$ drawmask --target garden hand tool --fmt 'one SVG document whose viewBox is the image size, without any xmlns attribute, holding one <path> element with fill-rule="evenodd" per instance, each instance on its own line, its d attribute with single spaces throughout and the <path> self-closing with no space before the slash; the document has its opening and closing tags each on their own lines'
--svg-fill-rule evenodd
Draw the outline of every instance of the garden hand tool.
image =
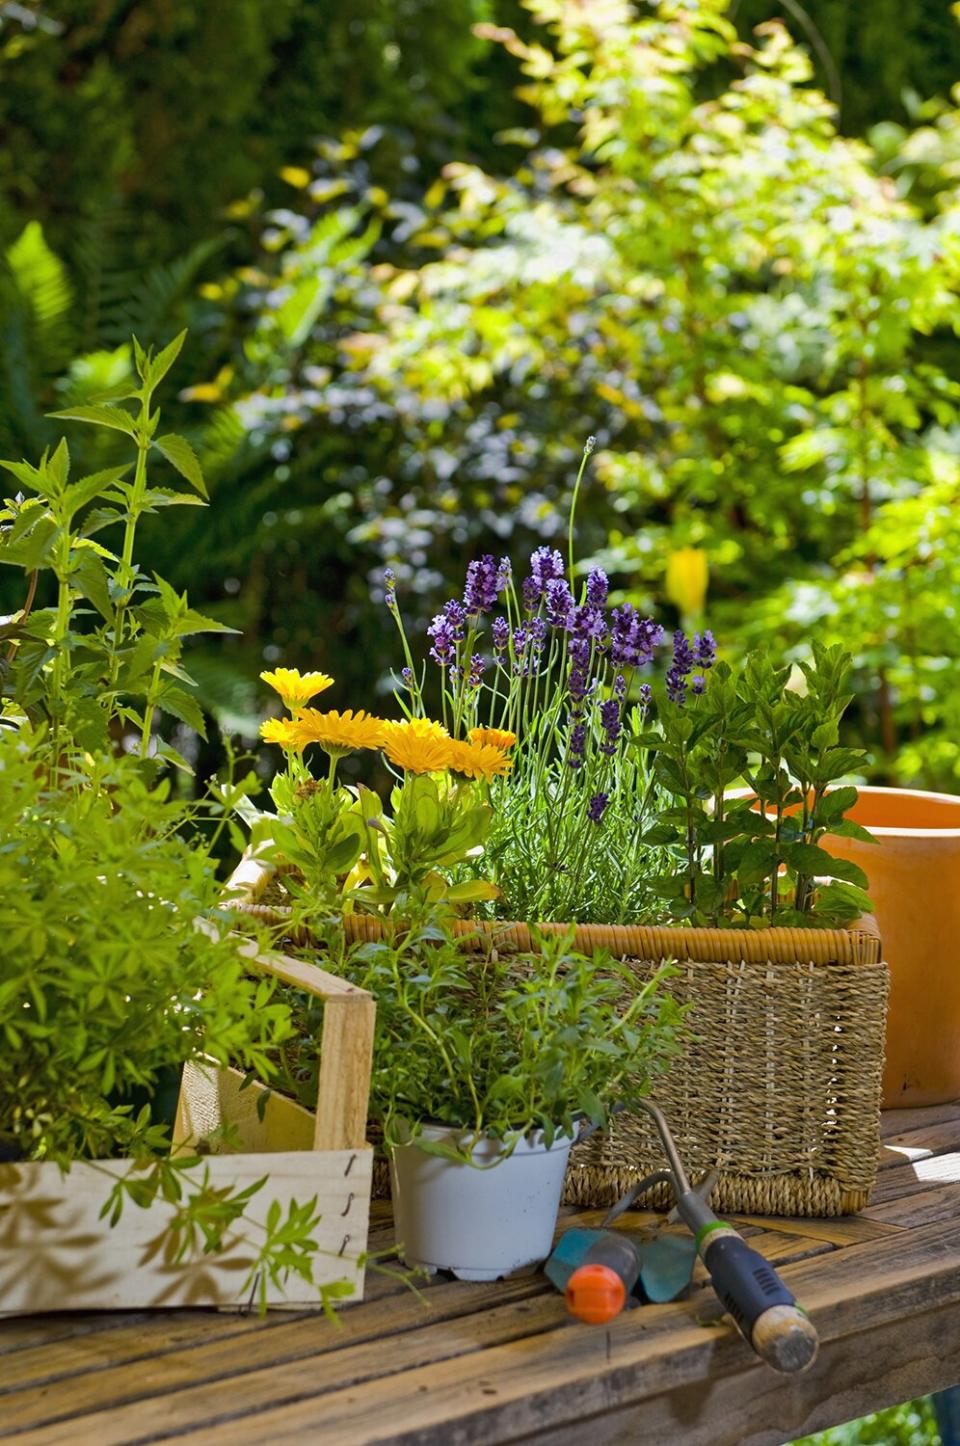
<svg viewBox="0 0 960 1446">
<path fill-rule="evenodd" d="M 589 1323 L 605 1323 L 621 1311 L 632 1296 L 651 1301 L 673 1300 L 689 1283 L 697 1254 L 703 1260 L 715 1292 L 751 1348 L 772 1368 L 788 1374 L 806 1369 L 815 1359 L 819 1341 L 814 1327 L 769 1263 L 748 1245 L 731 1226 L 717 1218 L 707 1203 L 714 1176 L 692 1188 L 665 1118 L 655 1105 L 643 1102 L 654 1121 L 670 1167 L 638 1183 L 613 1207 L 600 1230 L 570 1230 L 562 1237 L 545 1267 L 548 1277 L 565 1293 L 570 1311 Z M 644 1191 L 660 1181 L 670 1184 L 677 1201 L 670 1218 L 681 1220 L 691 1232 L 692 1239 L 661 1234 L 657 1240 L 645 1243 L 608 1228 Z"/>
</svg>

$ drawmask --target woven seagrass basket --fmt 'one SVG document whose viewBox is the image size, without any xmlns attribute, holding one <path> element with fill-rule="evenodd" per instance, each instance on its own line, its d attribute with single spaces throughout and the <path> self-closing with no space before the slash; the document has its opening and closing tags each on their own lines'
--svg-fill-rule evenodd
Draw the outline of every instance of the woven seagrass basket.
<svg viewBox="0 0 960 1446">
<path fill-rule="evenodd" d="M 831 1217 L 864 1209 L 876 1177 L 888 973 L 873 920 L 863 919 L 851 930 L 774 928 L 753 932 L 721 929 L 582 925 L 575 929 L 574 948 L 589 953 L 602 948 L 631 965 L 640 983 L 668 959 L 677 970 L 668 987 L 679 1004 L 687 1006 L 688 1044 L 656 1083 L 655 1099 L 669 1121 L 689 1173 L 696 1179 L 714 1169 L 718 1174 L 711 1201 L 719 1212 Z M 630 1186 L 664 1166 L 654 1128 L 644 1115 L 623 1115 L 574 1149 L 565 1185 L 564 1203 L 600 1207 L 614 1203 Z M 530 954 L 537 948 L 527 925 L 462 921 L 454 926 L 469 947 Z M 272 922 L 282 922 L 283 907 L 260 902 L 273 874 L 261 864 L 247 858 L 230 881 L 241 908 Z M 379 938 L 379 920 L 365 914 L 343 920 L 348 940 Z M 668 1197 L 661 1184 L 636 1203 L 648 1206 L 666 1205 Z M 563 931 L 567 926 L 542 925 L 541 932 Z"/>
</svg>

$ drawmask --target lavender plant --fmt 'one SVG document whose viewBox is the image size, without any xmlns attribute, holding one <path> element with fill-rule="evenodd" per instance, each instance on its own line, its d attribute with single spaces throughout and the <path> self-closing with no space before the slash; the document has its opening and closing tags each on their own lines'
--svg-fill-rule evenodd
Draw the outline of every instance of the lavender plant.
<svg viewBox="0 0 960 1446">
<path fill-rule="evenodd" d="M 406 664 L 402 671 L 401 704 L 411 716 L 426 716 L 425 695 L 439 691 L 443 722 L 453 735 L 512 749 L 512 770 L 488 782 L 493 821 L 478 868 L 492 872 L 500 893 L 496 908 L 501 917 L 630 923 L 648 915 L 652 899 L 648 881 L 664 867 L 658 851 L 642 840 L 656 790 L 645 749 L 635 745 L 645 736 L 651 692 L 648 676 L 664 637 L 664 628 L 626 603 L 611 607 L 607 575 L 596 566 L 578 587 L 573 552 L 576 505 L 593 439 L 584 449 L 571 509 L 566 564 L 559 550 L 541 546 L 531 555 L 528 571 L 518 587 L 509 561 L 487 555 L 469 564 L 462 599 L 450 599 L 428 627 L 429 661 L 417 669 L 402 621 L 392 572 L 387 574 L 386 602 L 399 628 Z M 704 658 L 713 645 L 708 633 L 703 642 Z"/>
</svg>

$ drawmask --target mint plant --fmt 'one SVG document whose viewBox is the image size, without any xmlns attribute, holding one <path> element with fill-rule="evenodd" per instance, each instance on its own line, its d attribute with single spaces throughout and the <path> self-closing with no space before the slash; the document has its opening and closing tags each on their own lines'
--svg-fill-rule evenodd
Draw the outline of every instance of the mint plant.
<svg viewBox="0 0 960 1446">
<path fill-rule="evenodd" d="M 124 435 L 132 451 L 128 462 L 71 480 L 70 457 L 66 440 L 36 462 L 0 461 L 22 489 L 0 506 L 0 563 L 23 570 L 26 606 L 4 626 L 2 637 L 8 644 L 2 702 L 6 715 L 50 721 L 55 749 L 74 744 L 81 749 L 112 748 L 117 732 L 136 732 L 142 757 L 152 753 L 180 767 L 188 766 L 170 745 L 153 735 L 157 713 L 167 713 L 204 735 L 203 713 L 189 690 L 191 679 L 182 664 L 183 640 L 198 633 L 231 631 L 192 609 L 183 596 L 161 578 L 147 574 L 134 558 L 137 529 L 145 516 L 171 506 L 204 505 L 207 494 L 202 469 L 187 440 L 174 434 L 159 434 L 160 414 L 153 402 L 155 392 L 180 353 L 184 332 L 156 355 L 133 342 L 139 386 L 53 415 Z M 156 482 L 150 474 L 158 461 L 190 485 L 185 492 L 170 478 Z M 117 538 L 111 549 L 102 538 Z"/>
<path fill-rule="evenodd" d="M 668 799 L 643 837 L 650 845 L 673 850 L 679 864 L 651 883 L 671 918 L 696 924 L 752 926 L 765 924 L 839 926 L 870 909 L 865 872 L 852 862 L 834 858 L 822 844 L 826 834 L 870 839 L 870 833 L 845 815 L 858 800 L 856 787 L 838 782 L 864 768 L 865 754 L 840 744 L 840 723 L 850 700 L 851 658 L 840 648 L 814 644 L 812 663 L 801 663 L 805 691 L 789 689 L 790 668 L 775 666 L 764 653 L 751 654 L 737 673 L 723 662 L 690 679 L 697 645 L 678 632 L 656 729 L 647 730 L 637 742 L 653 756 L 653 776 Z M 741 780 L 748 790 L 733 790 Z"/>
</svg>

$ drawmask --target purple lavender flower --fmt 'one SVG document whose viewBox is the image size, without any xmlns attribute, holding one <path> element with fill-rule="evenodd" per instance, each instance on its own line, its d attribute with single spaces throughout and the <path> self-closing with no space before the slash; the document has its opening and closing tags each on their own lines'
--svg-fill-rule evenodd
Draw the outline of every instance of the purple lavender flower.
<svg viewBox="0 0 960 1446">
<path fill-rule="evenodd" d="M 602 703 L 599 708 L 600 720 L 605 736 L 604 742 L 600 746 L 600 751 L 607 756 L 615 755 L 618 740 L 622 730 L 622 726 L 620 714 L 620 705 L 614 697 Z"/>
<path fill-rule="evenodd" d="M 632 605 L 627 603 L 612 611 L 611 656 L 614 665 L 632 667 L 641 666 L 652 661 L 656 649 L 663 641 L 664 629 L 650 619 L 641 619 Z"/>
<path fill-rule="evenodd" d="M 593 687 L 588 678 L 586 671 L 575 665 L 570 671 L 567 682 L 568 694 L 573 705 L 572 712 L 573 717 L 579 717 L 582 711 L 582 704 L 592 691 Z"/>
<path fill-rule="evenodd" d="M 531 661 L 527 655 L 527 651 L 530 640 L 527 630 L 521 625 L 516 628 L 513 633 L 514 669 L 514 674 L 519 677 L 528 677 L 531 670 Z"/>
<path fill-rule="evenodd" d="M 626 679 L 622 673 L 618 673 L 615 677 L 614 682 L 614 696 L 621 702 L 625 699 L 627 690 L 626 685 Z M 649 684 L 644 686 L 649 688 Z"/>
<path fill-rule="evenodd" d="M 576 722 L 571 730 L 567 760 L 568 766 L 572 769 L 576 770 L 582 767 L 586 744 L 586 726 L 581 722 Z"/>
<path fill-rule="evenodd" d="M 509 558 L 503 557 L 498 561 L 496 576 L 496 584 L 498 593 L 505 591 L 512 577 L 512 570 Z"/>
<path fill-rule="evenodd" d="M 691 687 L 693 694 L 700 695 L 704 693 L 706 688 L 706 680 L 704 676 L 697 674 L 691 680 Z"/>
<path fill-rule="evenodd" d="M 447 665 L 455 654 L 457 644 L 463 640 L 465 619 L 463 609 L 457 601 L 451 600 L 445 606 L 443 612 L 435 616 L 427 630 L 427 635 L 432 641 L 430 656 L 440 666 Z"/>
<path fill-rule="evenodd" d="M 388 567 L 384 569 L 383 578 L 385 586 L 385 603 L 388 609 L 394 612 L 397 608 L 396 591 L 397 584 L 396 576 L 392 568 Z"/>
<path fill-rule="evenodd" d="M 486 668 L 486 662 L 482 655 L 478 654 L 471 655 L 469 672 L 466 681 L 467 688 L 475 688 L 479 687 Z"/>
<path fill-rule="evenodd" d="M 600 568 L 595 568 L 589 573 L 586 588 L 587 603 L 593 608 L 605 608 L 609 592 L 609 582 L 606 573 Z"/>
<path fill-rule="evenodd" d="M 716 660 L 717 646 L 713 634 L 708 630 L 701 634 L 694 634 L 693 649 L 695 661 L 705 670 L 711 668 Z"/>
<path fill-rule="evenodd" d="M 686 698 L 687 686 L 686 680 L 692 671 L 696 661 L 694 650 L 684 632 L 678 629 L 673 635 L 673 658 L 672 665 L 667 674 L 666 683 L 667 696 L 672 702 L 683 704 Z"/>
<path fill-rule="evenodd" d="M 401 677 L 403 682 L 408 689 L 413 689 L 414 681 L 414 677 L 412 669 L 409 667 L 404 667 L 401 671 Z"/>
<path fill-rule="evenodd" d="M 464 607 L 469 614 L 479 614 L 489 611 L 495 604 L 499 589 L 499 576 L 497 566 L 492 555 L 488 554 L 477 560 L 473 561 L 468 565 L 464 595 Z"/>
<path fill-rule="evenodd" d="M 574 604 L 568 583 L 562 578 L 552 578 L 547 583 L 545 589 L 547 620 L 552 627 L 566 629 L 569 623 Z"/>
<path fill-rule="evenodd" d="M 641 712 L 645 714 L 649 708 L 652 700 L 652 688 L 649 683 L 645 683 L 640 686 L 639 695 Z"/>
<path fill-rule="evenodd" d="M 521 587 L 525 605 L 528 609 L 533 610 L 546 592 L 548 583 L 563 578 L 564 572 L 563 558 L 559 552 L 542 546 L 534 551 L 530 559 L 530 572 Z"/>
<path fill-rule="evenodd" d="M 576 635 L 589 639 L 597 645 L 598 650 L 604 651 L 608 635 L 608 627 L 606 613 L 602 607 L 580 606 L 574 610 L 570 620 L 570 626 Z"/>
<path fill-rule="evenodd" d="M 542 650 L 547 632 L 547 626 L 546 622 L 543 618 L 538 616 L 531 619 L 529 626 L 532 650 L 538 653 Z"/>
<path fill-rule="evenodd" d="M 609 795 L 601 792 L 594 795 L 591 799 L 587 810 L 588 818 L 596 825 L 600 824 L 609 802 Z"/>
<path fill-rule="evenodd" d="M 499 616 L 492 621 L 491 632 L 494 650 L 499 653 L 505 652 L 509 644 L 510 636 L 509 624 L 506 618 Z"/>
</svg>

